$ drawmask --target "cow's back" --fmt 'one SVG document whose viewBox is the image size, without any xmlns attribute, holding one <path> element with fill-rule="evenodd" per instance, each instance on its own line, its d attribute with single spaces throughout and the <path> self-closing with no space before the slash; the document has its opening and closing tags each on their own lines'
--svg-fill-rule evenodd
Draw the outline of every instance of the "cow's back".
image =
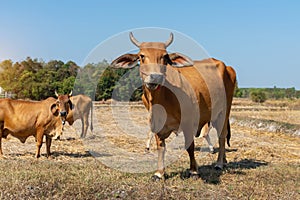
<svg viewBox="0 0 300 200">
<path fill-rule="evenodd" d="M 89 111 L 91 108 L 92 101 L 90 97 L 83 95 L 75 95 L 77 96 L 72 96 L 70 99 L 73 105 L 73 108 L 70 113 L 70 117 L 72 117 L 75 122 L 76 119 L 80 119 L 82 115 L 89 114 Z M 68 117 L 69 119 L 69 116 Z"/>
<path fill-rule="evenodd" d="M 0 120 L 3 124 L 3 128 L 7 130 L 16 137 L 20 136 L 21 137 L 25 136 L 30 135 L 35 131 L 38 126 L 44 126 L 48 124 L 52 119 L 51 109 L 51 105 L 55 103 L 56 100 L 53 98 L 48 98 L 48 99 L 40 102 L 28 101 L 18 100 L 14 100 L 8 99 L 0 100 Z"/>
<path fill-rule="evenodd" d="M 224 63 L 218 60 L 214 59 L 206 59 L 204 60 L 194 62 L 194 66 L 181 68 L 178 68 L 178 70 L 184 77 L 189 83 L 192 88 L 197 99 L 199 104 L 200 114 L 201 119 L 205 121 L 210 121 L 215 119 L 219 117 L 219 112 L 227 108 L 229 103 L 231 105 L 232 98 L 235 81 L 235 73 L 232 67 L 227 67 Z M 228 101 L 224 101 L 225 98 Z"/>
</svg>

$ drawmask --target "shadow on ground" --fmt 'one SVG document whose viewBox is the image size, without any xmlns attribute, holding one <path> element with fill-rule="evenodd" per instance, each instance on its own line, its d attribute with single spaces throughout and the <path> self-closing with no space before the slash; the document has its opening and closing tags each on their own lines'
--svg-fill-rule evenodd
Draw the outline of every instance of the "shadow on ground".
<svg viewBox="0 0 300 200">
<path fill-rule="evenodd" d="M 220 182 L 220 178 L 222 175 L 227 173 L 232 174 L 246 175 L 245 171 L 242 170 L 247 169 L 254 169 L 262 166 L 266 166 L 269 164 L 267 163 L 268 162 L 251 159 L 243 159 L 243 160 L 232 162 L 227 163 L 223 170 L 218 170 L 214 168 L 214 164 L 212 165 L 206 165 L 200 166 L 198 167 L 199 177 L 200 178 L 206 183 L 213 184 L 219 184 Z M 177 172 L 173 172 L 168 176 L 166 176 L 166 180 L 167 179 L 177 176 L 179 174 L 181 179 L 185 179 L 190 178 L 189 170 L 184 170 L 186 171 Z"/>
<path fill-rule="evenodd" d="M 51 156 L 57 157 L 61 156 L 65 156 L 75 158 L 79 158 L 92 157 L 92 156 L 89 152 L 89 151 L 82 152 L 72 153 L 61 151 L 54 151 L 56 152 L 52 152 Z"/>
</svg>

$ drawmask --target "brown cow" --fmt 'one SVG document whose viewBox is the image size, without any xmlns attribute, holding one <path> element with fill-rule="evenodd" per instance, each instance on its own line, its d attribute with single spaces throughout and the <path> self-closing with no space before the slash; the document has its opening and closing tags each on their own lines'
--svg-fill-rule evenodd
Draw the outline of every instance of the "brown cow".
<svg viewBox="0 0 300 200">
<path fill-rule="evenodd" d="M 15 137 L 19 139 L 23 144 L 29 136 L 34 136 L 36 140 L 37 149 L 36 150 L 36 158 L 40 157 L 40 149 L 42 145 L 44 134 L 46 137 L 46 143 L 47 157 L 51 156 L 50 155 L 50 149 L 52 138 L 56 134 L 61 134 L 62 128 L 62 122 L 59 116 L 59 113 L 55 98 L 50 97 L 45 100 L 41 101 L 26 101 L 22 100 L 2 99 L 0 101 L 0 155 L 3 155 L 1 144 L 1 139 L 6 137 L 10 134 Z"/>
<path fill-rule="evenodd" d="M 89 124 L 89 122 L 88 118 L 91 110 L 91 123 L 90 128 L 92 132 L 93 128 L 93 105 L 92 101 L 90 97 L 84 95 L 80 95 L 72 96 L 72 92 L 69 94 L 64 95 L 60 95 L 56 92 L 55 92 L 59 106 L 60 110 L 60 116 L 62 117 L 63 123 L 64 124 L 66 120 L 71 126 L 77 119 L 81 119 L 82 124 L 82 128 L 81 137 L 83 138 L 86 136 Z"/>
<path fill-rule="evenodd" d="M 158 169 L 152 178 L 157 179 L 163 178 L 164 173 L 165 139 L 174 131 L 182 130 L 185 138 L 185 144 L 190 160 L 190 171 L 191 175 L 198 176 L 197 165 L 194 154 L 194 136 L 199 136 L 202 128 L 206 123 L 211 122 L 213 127 L 215 127 L 219 136 L 219 151 L 216 169 L 222 169 L 225 162 L 227 162 L 225 156 L 225 139 L 227 135 L 229 115 L 231 106 L 236 78 L 235 70 L 222 62 L 213 58 L 200 61 L 194 61 L 182 54 L 178 53 L 168 53 L 166 49 L 173 41 L 173 35 L 171 32 L 169 40 L 165 42 L 139 42 L 134 38 L 132 33 L 130 33 L 130 41 L 139 48 L 138 54 L 125 54 L 120 56 L 111 63 L 112 67 L 117 68 L 132 68 L 140 64 L 140 75 L 143 81 L 143 94 L 142 99 L 145 106 L 150 112 L 150 123 L 151 131 L 155 133 L 158 152 Z"/>
</svg>

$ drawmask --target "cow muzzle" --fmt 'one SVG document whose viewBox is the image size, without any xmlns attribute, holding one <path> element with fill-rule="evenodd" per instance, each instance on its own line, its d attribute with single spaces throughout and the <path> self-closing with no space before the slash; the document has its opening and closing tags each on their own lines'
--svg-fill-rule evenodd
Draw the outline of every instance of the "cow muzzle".
<svg viewBox="0 0 300 200">
<path fill-rule="evenodd" d="M 60 114 L 61 117 L 66 117 L 67 116 L 67 112 L 65 111 L 61 111 Z"/>
<path fill-rule="evenodd" d="M 62 125 L 65 125 L 66 118 L 68 113 L 65 111 L 61 111 L 60 114 L 61 119 L 62 123 Z"/>
<path fill-rule="evenodd" d="M 155 90 L 161 85 L 163 85 L 165 79 L 163 74 L 161 73 L 153 73 L 149 75 L 144 79 L 145 86 L 149 89 L 151 90 Z"/>
</svg>

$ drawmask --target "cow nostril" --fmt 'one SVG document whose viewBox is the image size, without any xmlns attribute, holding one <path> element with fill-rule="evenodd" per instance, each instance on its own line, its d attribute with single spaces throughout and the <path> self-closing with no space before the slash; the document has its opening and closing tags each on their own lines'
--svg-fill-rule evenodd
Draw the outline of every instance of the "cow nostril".
<svg viewBox="0 0 300 200">
<path fill-rule="evenodd" d="M 67 112 L 65 111 L 61 111 L 60 114 L 62 116 L 66 116 L 67 114 Z"/>
</svg>

